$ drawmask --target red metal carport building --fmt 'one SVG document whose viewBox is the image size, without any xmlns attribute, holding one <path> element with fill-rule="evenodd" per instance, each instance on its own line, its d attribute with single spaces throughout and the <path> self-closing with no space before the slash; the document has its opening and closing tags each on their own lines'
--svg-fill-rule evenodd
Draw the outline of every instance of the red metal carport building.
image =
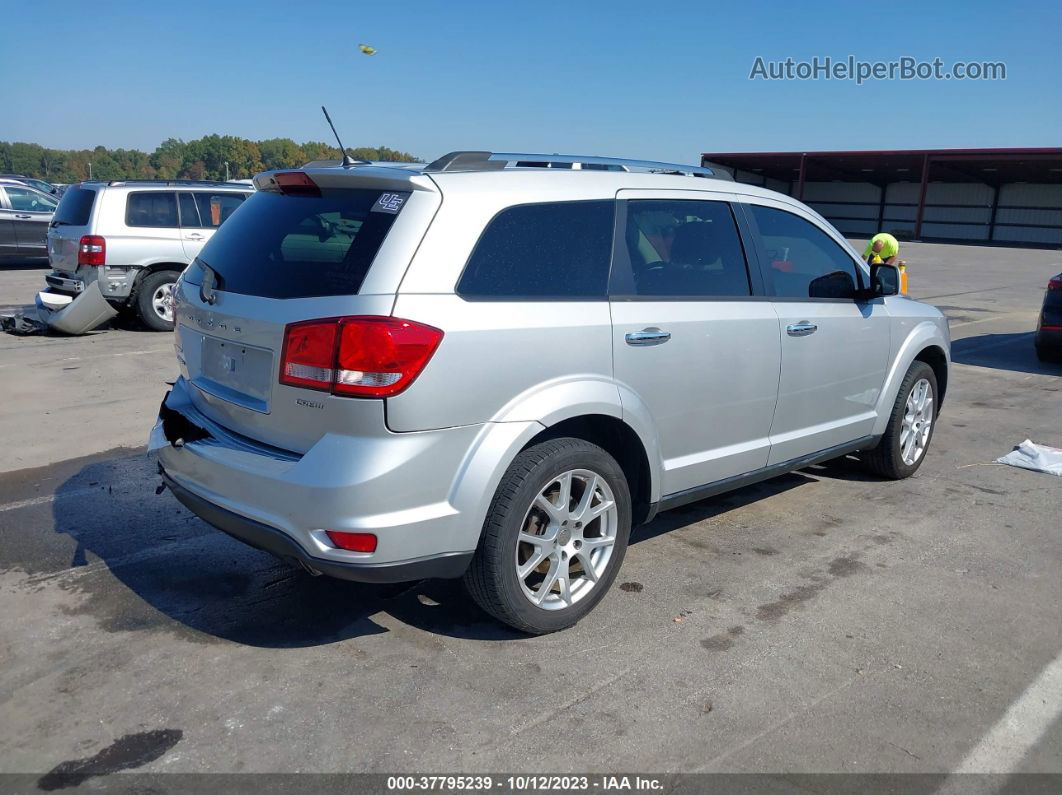
<svg viewBox="0 0 1062 795">
<path fill-rule="evenodd" d="M 867 237 L 878 231 L 889 231 L 904 239 L 1062 247 L 1062 147 L 1043 148 L 733 153 L 704 153 L 701 163 L 725 167 L 740 182 L 761 185 L 795 197 L 811 205 L 849 237 Z"/>
</svg>

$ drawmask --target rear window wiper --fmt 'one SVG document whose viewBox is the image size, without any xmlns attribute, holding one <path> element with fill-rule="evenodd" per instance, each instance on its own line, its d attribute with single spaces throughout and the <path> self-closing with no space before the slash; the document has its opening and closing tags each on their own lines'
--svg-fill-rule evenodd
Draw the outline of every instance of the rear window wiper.
<svg viewBox="0 0 1062 795">
<path fill-rule="evenodd" d="M 62 225 L 72 225 L 72 223 L 67 221 L 61 220 L 53 220 L 49 226 L 53 228 Z"/>
</svg>

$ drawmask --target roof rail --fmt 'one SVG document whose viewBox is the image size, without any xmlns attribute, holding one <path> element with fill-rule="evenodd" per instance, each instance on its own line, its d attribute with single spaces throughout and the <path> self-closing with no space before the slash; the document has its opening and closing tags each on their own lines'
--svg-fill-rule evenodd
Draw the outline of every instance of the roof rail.
<svg viewBox="0 0 1062 795">
<path fill-rule="evenodd" d="M 354 165 L 347 168 L 371 166 L 376 167 L 389 167 L 420 170 L 426 165 L 422 162 L 410 161 L 356 161 Z M 310 161 L 299 167 L 303 169 L 312 168 L 326 168 L 339 167 L 343 165 L 343 161 L 336 159 L 323 159 Z"/>
<path fill-rule="evenodd" d="M 120 180 L 86 180 L 86 182 L 94 182 L 101 183 L 105 182 L 109 186 L 138 185 L 193 186 L 197 185 L 214 186 L 232 186 L 239 183 L 227 182 L 223 180 L 163 179 L 124 179 Z"/>
<path fill-rule="evenodd" d="M 655 161 L 589 156 L 534 153 L 498 153 L 483 151 L 456 151 L 443 156 L 424 168 L 424 172 L 471 171 L 500 170 L 511 167 L 522 168 L 544 168 L 574 170 L 603 170 L 631 172 L 635 171 L 714 178 L 733 181 L 728 172 L 705 167 Z"/>
</svg>

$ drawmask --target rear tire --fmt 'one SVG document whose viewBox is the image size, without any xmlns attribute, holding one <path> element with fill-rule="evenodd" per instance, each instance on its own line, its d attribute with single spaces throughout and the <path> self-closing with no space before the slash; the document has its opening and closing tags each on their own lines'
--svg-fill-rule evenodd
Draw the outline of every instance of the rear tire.
<svg viewBox="0 0 1062 795">
<path fill-rule="evenodd" d="M 561 438 L 540 443 L 520 453 L 505 473 L 490 505 L 477 550 L 464 579 L 468 592 L 483 610 L 515 629 L 532 634 L 543 634 L 571 627 L 594 608 L 609 589 L 621 565 L 628 542 L 631 525 L 631 502 L 627 480 L 615 459 L 600 447 L 577 438 Z"/>
<path fill-rule="evenodd" d="M 170 331 L 174 330 L 173 301 L 173 289 L 180 275 L 177 271 L 163 270 L 147 275 L 142 279 L 138 288 L 135 304 L 137 316 L 146 327 L 156 331 Z"/>
<path fill-rule="evenodd" d="M 903 479 L 911 476 L 917 471 L 925 457 L 935 429 L 938 403 L 937 381 L 932 368 L 924 362 L 914 361 L 901 383 L 884 435 L 876 447 L 861 456 L 863 463 L 871 472 L 890 479 Z"/>
</svg>

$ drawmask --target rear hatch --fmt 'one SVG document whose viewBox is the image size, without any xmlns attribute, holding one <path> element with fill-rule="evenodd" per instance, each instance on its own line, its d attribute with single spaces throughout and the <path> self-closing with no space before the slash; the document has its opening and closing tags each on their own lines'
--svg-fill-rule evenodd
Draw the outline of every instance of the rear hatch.
<svg viewBox="0 0 1062 795">
<path fill-rule="evenodd" d="M 259 442 L 301 454 L 327 433 L 359 434 L 384 432 L 383 400 L 337 396 L 330 391 L 280 383 L 281 360 L 288 325 L 321 319 L 390 315 L 398 285 L 441 199 L 429 178 L 392 169 L 368 168 L 352 170 L 328 169 L 258 175 L 259 189 L 224 223 L 182 277 L 176 297 L 176 345 L 183 375 L 191 383 L 194 405 L 214 422 Z M 276 184 L 290 175 L 283 191 Z"/>
<path fill-rule="evenodd" d="M 73 275 L 78 267 L 78 253 L 80 241 L 82 236 L 91 234 L 91 221 L 98 193 L 97 186 L 79 184 L 70 186 L 64 193 L 49 226 L 47 241 L 49 261 L 54 270 Z"/>
</svg>

